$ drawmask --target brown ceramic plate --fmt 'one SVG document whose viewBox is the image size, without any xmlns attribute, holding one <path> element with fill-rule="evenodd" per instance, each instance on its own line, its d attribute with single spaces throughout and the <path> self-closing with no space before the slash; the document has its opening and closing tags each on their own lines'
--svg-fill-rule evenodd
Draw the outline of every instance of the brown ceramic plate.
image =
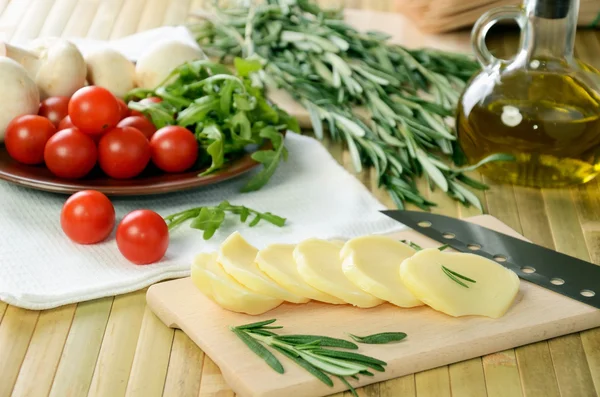
<svg viewBox="0 0 600 397">
<path fill-rule="evenodd" d="M 196 167 L 184 173 L 174 174 L 166 174 L 150 164 L 144 172 L 135 178 L 126 180 L 118 180 L 110 178 L 101 172 L 100 168 L 95 168 L 89 175 L 82 179 L 76 180 L 67 180 L 56 177 L 44 166 L 30 166 L 18 163 L 10 157 L 4 146 L 0 144 L 0 179 L 24 186 L 39 190 L 61 193 L 70 194 L 83 190 L 91 189 L 115 196 L 149 195 L 173 192 L 214 184 L 233 178 L 251 170 L 259 164 L 251 159 L 251 152 L 238 159 L 231 162 L 222 169 L 209 175 L 198 176 L 205 168 Z M 264 149 L 271 148 L 271 143 L 264 144 Z"/>
</svg>

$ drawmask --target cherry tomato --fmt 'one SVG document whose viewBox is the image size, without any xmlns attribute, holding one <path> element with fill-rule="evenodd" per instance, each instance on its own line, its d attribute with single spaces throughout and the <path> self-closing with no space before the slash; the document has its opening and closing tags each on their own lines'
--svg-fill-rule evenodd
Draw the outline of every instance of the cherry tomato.
<svg viewBox="0 0 600 397">
<path fill-rule="evenodd" d="M 11 121 L 7 127 L 5 138 L 5 145 L 8 152 L 11 157 L 20 163 L 33 165 L 43 163 L 44 159 L 44 149 L 48 140 L 55 134 L 56 129 L 50 120 L 44 117 L 35 115 L 24 115 L 16 118 Z"/>
<path fill-rule="evenodd" d="M 119 119 L 121 120 L 129 116 L 129 109 L 127 105 L 124 101 L 123 99 L 116 97 L 117 101 L 119 105 L 119 109 L 120 117 Z"/>
<path fill-rule="evenodd" d="M 100 134 L 116 126 L 120 119 L 120 113 L 119 104 L 116 98 L 111 92 L 104 88 L 97 86 L 88 86 L 80 89 L 73 94 L 69 103 L 68 112 L 72 122 L 81 132 L 92 135 L 96 134 Z"/>
<path fill-rule="evenodd" d="M 57 130 L 59 131 L 64 129 L 73 128 L 75 127 L 71 121 L 71 120 L 70 116 L 67 115 L 66 117 L 62 119 L 58 125 L 58 126 Z"/>
<path fill-rule="evenodd" d="M 115 222 L 115 211 L 113 206 L 109 199 L 103 194 L 97 191 L 91 190 L 85 190 L 76 193 L 69 197 L 62 208 L 60 222 L 64 233 L 73 241 L 80 244 L 92 244 L 97 243 L 106 239 L 114 228 Z"/>
<path fill-rule="evenodd" d="M 150 97 L 140 100 L 139 102 L 143 104 L 150 103 L 158 103 L 162 102 L 162 98 L 158 97 Z M 132 116 L 140 116 L 145 117 L 145 115 L 141 112 L 134 110 L 130 110 L 129 115 Z"/>
<path fill-rule="evenodd" d="M 143 171 L 150 160 L 150 146 L 148 141 L 144 135 L 138 130 L 132 127 L 124 127 L 122 128 L 115 128 L 105 134 L 100 140 L 98 146 L 98 158 L 101 169 L 108 175 L 113 178 L 120 179 L 128 179 L 136 176 Z"/>
<path fill-rule="evenodd" d="M 144 117 L 140 116 L 129 116 L 120 121 L 117 125 L 117 127 L 127 127 L 127 126 L 135 128 L 142 132 L 149 140 L 157 130 L 153 123 Z"/>
<path fill-rule="evenodd" d="M 150 141 L 152 160 L 155 165 L 162 170 L 168 172 L 182 172 L 193 166 L 197 159 L 198 155 L 198 144 L 193 133 L 185 128 L 178 126 L 168 126 L 160 129 L 153 135 Z"/>
<path fill-rule="evenodd" d="M 67 179 L 78 179 L 88 174 L 95 165 L 97 158 L 97 149 L 95 144 L 91 137 L 83 133 L 76 128 L 71 128 L 59 131 L 50 138 L 45 147 L 44 154 L 44 158 L 47 168 L 54 174 L 59 177 Z"/>
<path fill-rule="evenodd" d="M 40 116 L 48 118 L 57 128 L 60 122 L 66 117 L 68 116 L 68 105 L 70 98 L 62 96 L 58 96 L 56 97 L 51 97 L 44 99 L 41 103 L 40 108 L 38 113 Z"/>
<path fill-rule="evenodd" d="M 116 238 L 117 245 L 119 250 L 124 257 L 135 264 L 142 265 L 153 263 L 159 261 L 165 254 L 169 244 L 169 233 L 167 225 L 163 218 L 155 212 L 148 210 L 136 210 L 126 215 L 117 227 Z"/>
</svg>

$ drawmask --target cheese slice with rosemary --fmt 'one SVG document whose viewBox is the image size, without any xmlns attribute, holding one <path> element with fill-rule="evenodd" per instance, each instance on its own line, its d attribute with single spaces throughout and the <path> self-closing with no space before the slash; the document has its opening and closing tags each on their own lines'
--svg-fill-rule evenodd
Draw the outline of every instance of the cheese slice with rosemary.
<svg viewBox="0 0 600 397">
<path fill-rule="evenodd" d="M 288 244 L 272 244 L 258 252 L 255 262 L 261 270 L 281 286 L 293 294 L 307 298 L 307 302 L 310 299 L 332 304 L 344 304 L 347 302 L 316 289 L 304 281 L 298 272 L 296 263 L 293 257 L 293 252 L 296 245 Z"/>
<path fill-rule="evenodd" d="M 255 315 L 261 314 L 273 309 L 281 304 L 283 300 L 256 293 L 243 286 L 225 272 L 221 266 L 217 261 L 217 253 L 203 253 L 195 256 L 191 269 L 191 279 L 195 286 L 210 299 L 223 308 L 231 311 Z"/>
<path fill-rule="evenodd" d="M 343 272 L 340 256 L 340 251 L 343 245 L 343 242 L 333 242 L 313 238 L 304 241 L 298 244 L 294 250 L 293 254 L 297 267 L 298 272 L 304 281 L 313 287 L 355 306 L 366 308 L 376 306 L 384 302 L 383 301 L 363 291 L 350 282 Z"/>
<path fill-rule="evenodd" d="M 226 272 L 236 280 L 252 291 L 262 294 L 294 303 L 303 303 L 307 302 L 307 298 L 292 293 L 282 287 L 260 270 L 255 262 L 256 257 L 259 250 L 247 242 L 238 232 L 234 232 L 222 243 L 219 249 L 217 261 L 221 264 Z"/>
<path fill-rule="evenodd" d="M 413 307 L 423 305 L 421 301 L 414 296 L 401 280 L 399 272 L 400 266 L 403 260 L 412 256 L 417 251 L 405 244 L 386 236 L 371 235 L 355 238 L 347 241 L 341 250 L 340 255 L 342 262 L 342 269 L 347 278 L 356 286 L 362 290 L 376 297 L 401 307 Z"/>
<path fill-rule="evenodd" d="M 470 315 L 478 315 L 496 318 L 503 316 L 511 306 L 519 290 L 520 280 L 515 273 L 493 261 L 474 254 L 450 252 L 442 252 L 434 248 L 430 248 L 418 252 L 410 258 L 403 261 L 400 267 L 400 276 L 405 286 L 420 300 L 434 309 L 455 317 Z"/>
</svg>

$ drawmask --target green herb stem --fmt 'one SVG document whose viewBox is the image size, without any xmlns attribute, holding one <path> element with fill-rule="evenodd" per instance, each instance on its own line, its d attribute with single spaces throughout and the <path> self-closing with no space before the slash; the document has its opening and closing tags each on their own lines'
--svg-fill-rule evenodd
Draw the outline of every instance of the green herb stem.
<svg viewBox="0 0 600 397">
<path fill-rule="evenodd" d="M 326 346 L 344 349 L 354 349 L 359 348 L 354 343 L 335 338 L 315 335 L 277 335 L 267 330 L 277 328 L 277 326 L 271 326 L 276 320 L 268 320 L 230 328 L 248 347 L 278 373 L 284 373 L 284 368 L 276 357 L 264 347 L 268 346 L 287 357 L 321 381 L 332 388 L 333 382 L 329 375 L 339 378 L 355 396 L 356 392 L 347 380 L 349 378 L 358 379 L 358 375 L 374 376 L 370 369 L 384 373 L 387 363 L 381 360 L 361 354 L 340 350 L 326 348 Z M 401 333 L 386 333 L 379 336 L 390 341 L 399 338 Z M 373 335 L 369 337 L 356 337 L 365 339 L 378 337 Z"/>
<path fill-rule="evenodd" d="M 441 267 L 443 271 L 447 276 L 458 284 L 466 288 L 470 287 L 459 279 L 462 279 L 468 282 L 475 283 L 476 283 L 476 281 L 449 269 L 443 265 Z"/>
<path fill-rule="evenodd" d="M 217 206 L 208 206 L 196 207 L 172 214 L 164 217 L 170 231 L 187 221 L 192 220 L 190 225 L 192 228 L 204 231 L 204 239 L 209 240 L 221 226 L 225 219 L 226 212 L 238 215 L 242 223 L 245 223 L 248 218 L 253 217 L 248 226 L 253 227 L 263 220 L 279 227 L 285 226 L 286 219 L 277 215 L 267 212 L 263 213 L 253 209 L 240 205 L 232 205 L 227 201 L 223 201 Z"/>
</svg>

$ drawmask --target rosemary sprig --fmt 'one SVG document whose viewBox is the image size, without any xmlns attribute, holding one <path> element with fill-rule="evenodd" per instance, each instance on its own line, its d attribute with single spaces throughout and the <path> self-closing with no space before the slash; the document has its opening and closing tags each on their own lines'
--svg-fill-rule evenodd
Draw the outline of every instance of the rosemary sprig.
<svg viewBox="0 0 600 397">
<path fill-rule="evenodd" d="M 377 183 L 386 190 L 400 209 L 409 202 L 425 210 L 436 204 L 424 198 L 415 181 L 423 176 L 431 188 L 435 186 L 462 203 L 482 209 L 479 199 L 469 188 L 486 189 L 485 185 L 463 174 L 489 161 L 506 161 L 514 158 L 501 154 L 490 156 L 474 166 L 457 170 L 447 164 L 452 160 L 460 166 L 464 159 L 456 143 L 456 138 L 449 119 L 453 115 L 461 92 L 469 79 L 480 68 L 469 56 L 429 49 L 411 50 L 388 42 L 388 36 L 378 32 L 360 32 L 343 21 L 342 10 L 332 11 L 321 9 L 315 2 L 308 0 L 269 0 L 262 4 L 224 8 L 215 5 L 214 14 L 208 21 L 190 27 L 202 47 L 210 54 L 227 61 L 239 56 L 259 61 L 264 67 L 252 74 L 253 82 L 264 87 L 284 89 L 308 110 L 316 138 L 322 139 L 326 130 L 333 140 L 344 142 L 348 148 L 354 169 L 359 172 L 366 166 L 372 166 L 377 175 Z"/>
<path fill-rule="evenodd" d="M 469 288 L 469 286 L 461 281 L 461 280 L 458 279 L 462 279 L 468 282 L 475 283 L 476 283 L 476 281 L 449 269 L 443 265 L 441 265 L 441 267 L 443 271 L 447 276 L 458 284 L 464 287 Z"/>
<path fill-rule="evenodd" d="M 222 201 L 217 207 L 205 206 L 192 208 L 164 217 L 170 231 L 171 230 L 191 219 L 190 227 L 204 231 L 203 237 L 206 241 L 211 238 L 224 221 L 226 212 L 228 212 L 239 215 L 241 223 L 245 223 L 250 216 L 254 216 L 249 224 L 250 228 L 256 225 L 262 220 L 266 221 L 280 227 L 284 226 L 286 219 L 269 212 L 263 213 L 247 207 L 239 205 L 233 205 L 226 201 Z"/>
<path fill-rule="evenodd" d="M 279 327 L 269 325 L 277 321 L 273 319 L 239 326 L 230 326 L 230 330 L 239 338 L 256 354 L 277 372 L 283 374 L 285 371 L 281 362 L 264 346 L 268 346 L 289 358 L 325 384 L 332 387 L 333 383 L 331 376 L 339 378 L 348 388 L 354 396 L 358 396 L 353 386 L 349 383 L 347 378 L 358 379 L 358 375 L 373 376 L 371 370 L 384 372 L 387 363 L 381 360 L 358 353 L 326 348 L 331 347 L 346 349 L 359 349 L 356 344 L 342 339 L 313 335 L 278 335 L 269 330 Z M 352 336 L 361 339 L 361 343 L 387 343 L 403 339 L 407 335 L 403 333 L 385 333 L 362 337 Z"/>
<path fill-rule="evenodd" d="M 407 245 L 417 251 L 419 251 L 423 249 L 421 246 L 409 240 L 406 240 L 404 239 L 399 241 Z M 451 247 L 450 246 L 449 244 L 445 244 L 437 248 L 439 251 L 443 251 Z"/>
<path fill-rule="evenodd" d="M 350 337 L 357 342 L 361 343 L 370 344 L 385 344 L 400 341 L 406 338 L 406 334 L 402 332 L 387 332 L 364 336 L 360 336 L 349 334 Z"/>
</svg>

